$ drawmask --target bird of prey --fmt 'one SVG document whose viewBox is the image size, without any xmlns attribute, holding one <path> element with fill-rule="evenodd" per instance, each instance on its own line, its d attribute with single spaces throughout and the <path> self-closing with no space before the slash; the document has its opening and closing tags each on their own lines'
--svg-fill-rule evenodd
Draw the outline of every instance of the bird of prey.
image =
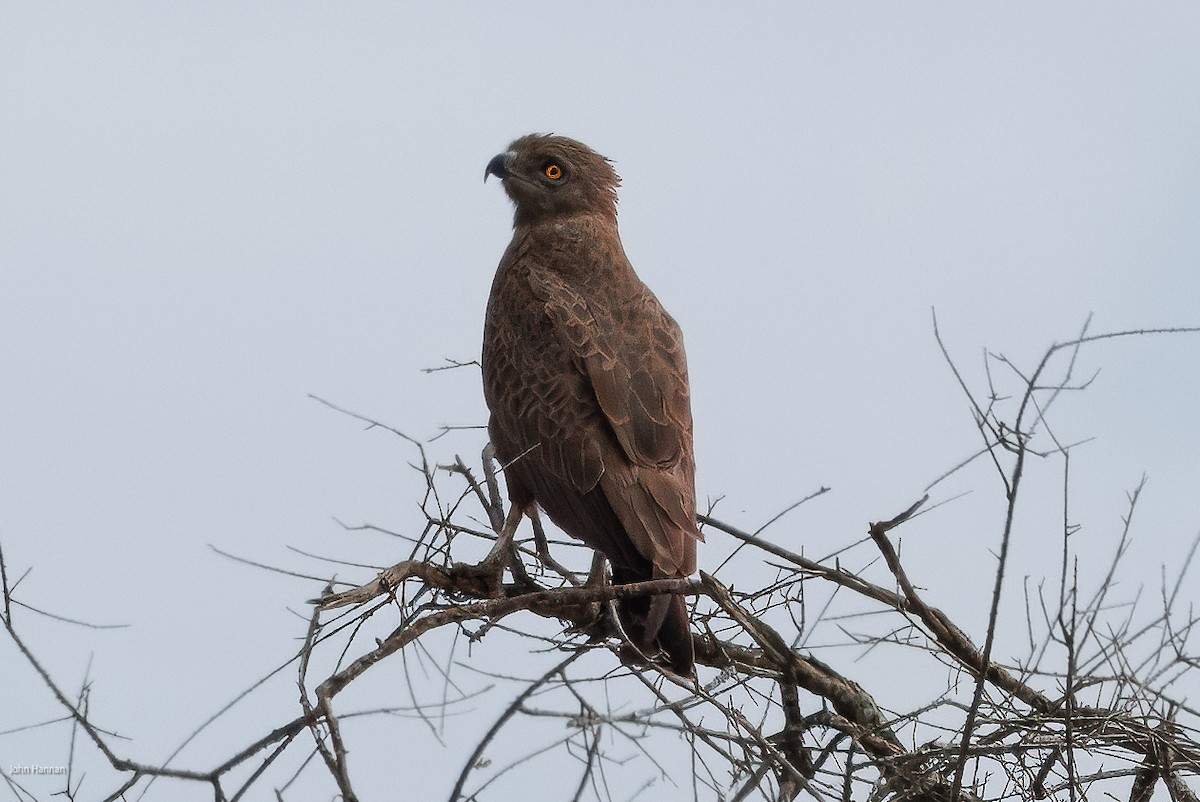
<svg viewBox="0 0 1200 802">
<path fill-rule="evenodd" d="M 488 163 L 484 176 L 497 175 L 515 206 L 514 235 L 497 268 L 487 308 L 482 351 L 483 388 L 490 413 L 489 432 L 495 452 L 503 465 L 516 522 L 536 504 L 564 531 L 602 553 L 609 560 L 615 584 L 691 575 L 696 569 L 696 543 L 703 539 L 695 520 L 694 464 L 688 378 L 681 329 L 630 267 L 618 233 L 616 205 L 619 180 L 609 161 L 578 141 L 555 135 L 531 134 L 518 139 Z M 652 657 L 661 649 L 675 674 L 692 675 L 694 656 L 686 605 L 679 594 L 622 599 L 617 608 L 625 632 L 644 655 Z"/>
</svg>

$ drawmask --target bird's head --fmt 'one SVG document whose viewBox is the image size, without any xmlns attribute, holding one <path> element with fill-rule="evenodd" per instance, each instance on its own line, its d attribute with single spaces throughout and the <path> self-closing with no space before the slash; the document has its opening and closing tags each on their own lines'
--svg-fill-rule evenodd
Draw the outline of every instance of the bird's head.
<svg viewBox="0 0 1200 802">
<path fill-rule="evenodd" d="M 487 164 L 484 180 L 491 174 L 499 177 L 507 193 L 516 206 L 514 226 L 527 224 L 546 217 L 591 213 L 616 218 L 616 189 L 620 181 L 608 160 L 578 141 L 555 135 L 529 134 L 514 141 L 505 152 L 497 155 Z"/>
</svg>

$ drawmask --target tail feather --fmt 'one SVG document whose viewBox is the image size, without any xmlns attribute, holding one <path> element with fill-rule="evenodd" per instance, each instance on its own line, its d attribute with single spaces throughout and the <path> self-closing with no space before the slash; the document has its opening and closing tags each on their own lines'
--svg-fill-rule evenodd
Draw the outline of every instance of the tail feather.
<svg viewBox="0 0 1200 802">
<path fill-rule="evenodd" d="M 679 676 L 692 676 L 694 668 L 694 649 L 687 608 L 684 598 L 678 594 L 621 599 L 616 606 L 622 626 L 632 642 L 647 656 L 653 656 L 660 650 L 666 654 L 671 670 Z M 614 583 L 621 584 L 643 581 L 642 577 L 632 576 L 614 565 Z"/>
<path fill-rule="evenodd" d="M 692 676 L 694 669 L 694 649 L 687 608 L 684 597 L 677 595 L 662 597 L 668 600 L 669 607 L 656 636 L 657 643 L 667 655 L 673 672 L 681 676 Z"/>
</svg>

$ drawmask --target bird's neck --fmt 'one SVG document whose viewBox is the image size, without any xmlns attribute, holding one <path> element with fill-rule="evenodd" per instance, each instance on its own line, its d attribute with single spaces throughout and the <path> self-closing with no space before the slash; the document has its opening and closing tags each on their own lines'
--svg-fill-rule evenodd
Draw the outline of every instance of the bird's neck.
<svg viewBox="0 0 1200 802">
<path fill-rule="evenodd" d="M 578 213 L 580 214 L 549 215 L 526 221 L 518 221 L 516 227 L 517 236 L 525 235 L 562 243 L 619 240 L 619 233 L 615 215 L 610 216 L 593 213 Z"/>
<path fill-rule="evenodd" d="M 608 218 L 594 214 L 548 217 L 516 229 L 512 247 L 515 252 L 538 256 L 532 262 L 586 284 L 594 280 L 610 281 L 616 273 L 631 270 L 620 239 L 615 218 Z"/>
</svg>

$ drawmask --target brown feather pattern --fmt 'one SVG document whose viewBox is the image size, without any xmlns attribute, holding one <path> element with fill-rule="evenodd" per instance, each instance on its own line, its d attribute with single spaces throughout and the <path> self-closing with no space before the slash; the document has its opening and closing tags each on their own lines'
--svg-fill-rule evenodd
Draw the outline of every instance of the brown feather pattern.
<svg viewBox="0 0 1200 802">
<path fill-rule="evenodd" d="M 621 583 L 688 575 L 696 571 L 696 544 L 702 537 L 696 526 L 692 426 L 686 362 L 680 328 L 634 272 L 620 242 L 616 219 L 617 175 L 606 160 L 581 143 L 562 137 L 536 134 L 520 138 L 489 164 L 488 172 L 499 175 L 516 206 L 513 238 L 494 277 L 485 323 L 482 361 L 485 395 L 491 414 L 489 430 L 497 455 L 504 463 L 511 502 L 526 508 L 537 502 L 560 528 L 603 553 L 612 565 L 614 581 Z M 682 596 L 623 601 L 620 610 L 625 628 L 643 650 L 663 649 L 677 673 L 692 673 L 692 643 Z M 550 164 L 562 171 L 559 180 L 551 180 Z"/>
</svg>

